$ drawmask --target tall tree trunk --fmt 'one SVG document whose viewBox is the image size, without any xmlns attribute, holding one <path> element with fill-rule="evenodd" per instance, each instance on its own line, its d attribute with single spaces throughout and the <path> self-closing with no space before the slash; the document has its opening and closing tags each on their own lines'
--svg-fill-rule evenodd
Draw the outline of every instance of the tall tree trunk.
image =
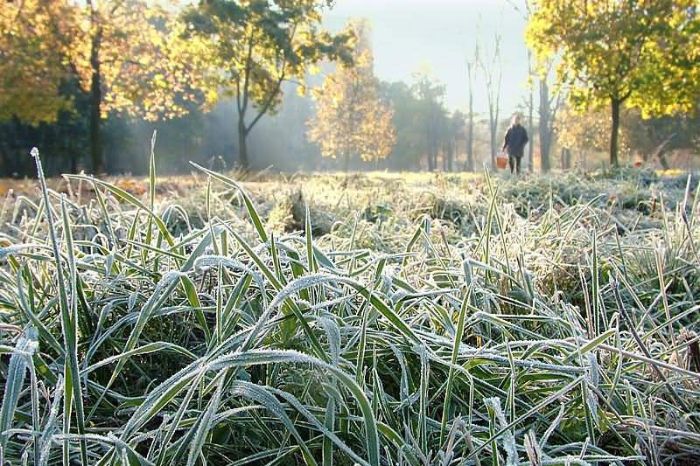
<svg viewBox="0 0 700 466">
<path fill-rule="evenodd" d="M 447 155 L 447 167 L 446 167 L 448 172 L 452 172 L 453 170 L 453 162 L 455 153 L 455 149 L 456 143 L 453 141 L 449 141 L 451 142 L 448 142 L 447 152 L 446 157 Z"/>
<path fill-rule="evenodd" d="M 240 168 L 245 171 L 247 171 L 249 167 L 248 153 L 247 146 L 247 130 L 245 126 L 244 119 L 244 114 L 239 115 L 238 128 L 238 142 L 239 158 Z"/>
<path fill-rule="evenodd" d="M 468 113 L 468 121 L 466 142 L 467 160 L 467 171 L 472 172 L 475 170 L 474 163 L 473 143 L 474 137 L 474 122 L 473 99 L 472 63 L 468 63 L 469 96 Z"/>
<path fill-rule="evenodd" d="M 470 101 L 470 105 L 469 120 L 466 145 L 467 155 L 467 170 L 472 173 L 475 169 L 474 158 L 473 146 L 474 138 L 474 130 L 473 111 L 471 105 L 471 98 Z"/>
<path fill-rule="evenodd" d="M 550 128 L 551 126 L 550 119 L 549 90 L 547 82 L 542 78 L 539 83 L 540 94 L 539 115 L 539 125 L 541 170 L 544 172 L 548 172 L 551 167 L 550 157 L 551 145 L 551 133 Z"/>
<path fill-rule="evenodd" d="M 438 141 L 436 140 L 433 146 L 433 153 L 432 151 L 433 157 L 433 166 L 436 171 L 438 170 L 438 158 L 439 152 Z"/>
<path fill-rule="evenodd" d="M 11 177 L 14 171 L 14 160 L 16 158 L 11 156 L 12 148 L 9 142 L 11 139 L 5 135 L 4 126 L 0 126 L 0 177 Z M 8 134 L 14 134 L 16 136 L 17 133 L 10 130 Z"/>
<path fill-rule="evenodd" d="M 561 150 L 561 160 L 560 162 L 562 170 L 567 170 L 571 168 L 571 151 L 569 148 L 563 147 Z"/>
<path fill-rule="evenodd" d="M 491 157 L 491 169 L 496 171 L 496 156 L 499 150 L 497 142 L 498 121 L 500 109 L 500 79 L 499 81 L 495 96 L 491 96 L 492 89 L 489 89 L 489 105 L 490 135 Z"/>
<path fill-rule="evenodd" d="M 531 174 L 534 169 L 534 132 L 533 117 L 534 109 L 533 110 L 534 103 L 533 92 L 534 91 L 530 90 L 529 100 L 528 121 L 528 134 L 529 138 L 528 147 L 528 170 Z"/>
<path fill-rule="evenodd" d="M 669 145 L 675 137 L 677 133 L 673 133 L 658 146 L 654 152 L 654 156 L 658 159 L 663 169 L 666 170 L 670 169 L 670 165 L 666 157 L 666 153 Z"/>
<path fill-rule="evenodd" d="M 566 149 L 562 147 L 560 151 L 560 167 L 563 171 L 564 170 L 566 169 L 566 165 L 565 156 L 566 158 L 565 151 Z"/>
<path fill-rule="evenodd" d="M 8 153 L 5 147 L 0 147 L 0 177 L 10 177 L 13 171 L 11 165 L 11 158 Z"/>
<path fill-rule="evenodd" d="M 528 144 L 528 170 L 531 174 L 534 169 L 534 126 L 533 122 L 534 106 L 534 93 L 533 86 L 529 84 L 528 117 L 528 129 L 527 127 L 528 135 L 530 140 Z M 528 48 L 527 58 L 528 56 L 528 72 L 531 80 L 533 76 L 531 51 Z"/>
<path fill-rule="evenodd" d="M 491 160 L 491 169 L 494 170 L 496 169 L 496 160 L 495 162 L 497 152 L 496 139 L 497 121 L 494 121 L 493 113 L 494 112 L 490 111 L 490 138 Z"/>
<path fill-rule="evenodd" d="M 103 157 L 101 135 L 101 113 L 102 93 L 101 72 L 100 51 L 102 35 L 102 31 L 100 27 L 92 38 L 90 54 L 90 61 L 92 73 L 91 77 L 90 98 L 90 116 L 89 125 L 91 158 L 93 173 L 98 176 L 103 170 Z"/>
<path fill-rule="evenodd" d="M 428 171 L 432 172 L 436 169 L 434 155 L 433 157 L 434 149 L 434 143 L 430 126 L 428 126 L 427 131 L 427 136 L 426 143 L 427 153 Z M 431 122 L 428 124 L 430 125 L 433 123 Z"/>
<path fill-rule="evenodd" d="M 73 151 L 71 151 L 69 157 L 70 173 L 74 174 L 78 172 L 78 162 L 76 153 Z"/>
<path fill-rule="evenodd" d="M 491 151 L 491 169 L 496 170 L 496 155 L 499 149 L 496 142 L 500 109 L 500 97 L 502 82 L 502 68 L 500 50 L 500 44 L 501 36 L 496 32 L 495 39 L 495 48 L 493 57 L 491 63 L 487 64 L 482 61 L 481 64 L 486 80 L 487 99 L 489 110 L 490 147 Z"/>
<path fill-rule="evenodd" d="M 619 167 L 618 156 L 618 144 L 620 120 L 620 114 L 621 100 L 617 98 L 611 98 L 611 107 L 612 119 L 610 143 L 610 163 L 612 167 Z"/>
</svg>

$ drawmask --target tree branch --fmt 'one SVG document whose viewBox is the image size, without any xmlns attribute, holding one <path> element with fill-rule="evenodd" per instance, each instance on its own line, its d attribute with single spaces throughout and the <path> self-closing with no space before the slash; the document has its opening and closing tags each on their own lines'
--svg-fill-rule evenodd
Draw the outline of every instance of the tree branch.
<svg viewBox="0 0 700 466">
<path fill-rule="evenodd" d="M 274 91 L 269 94 L 264 104 L 261 108 L 259 112 L 256 116 L 252 121 L 249 126 L 246 127 L 245 132 L 247 134 L 249 133 L 262 117 L 270 108 L 275 98 L 279 93 L 281 88 L 281 84 L 284 80 L 285 75 L 282 73 L 275 86 Z"/>
<path fill-rule="evenodd" d="M 244 83 L 243 90 L 242 103 L 239 107 L 239 114 L 243 114 L 246 112 L 248 104 L 249 94 L 250 77 L 252 62 L 253 38 L 253 34 L 252 30 L 249 37 L 248 46 L 248 52 L 246 58 L 246 62 L 244 70 Z M 237 92 L 240 96 L 240 85 L 238 84 L 241 80 L 237 80 Z"/>
</svg>

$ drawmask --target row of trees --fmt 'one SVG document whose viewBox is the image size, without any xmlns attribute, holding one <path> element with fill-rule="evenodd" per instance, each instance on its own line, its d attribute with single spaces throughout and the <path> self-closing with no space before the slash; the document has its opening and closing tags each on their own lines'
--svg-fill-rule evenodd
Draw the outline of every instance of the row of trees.
<svg viewBox="0 0 700 466">
<path fill-rule="evenodd" d="M 321 60 L 348 60 L 353 37 L 347 30 L 334 35 L 321 28 L 322 10 L 330 5 L 330 0 L 273 1 L 269 0 L 209 0 L 182 8 L 177 1 L 108 0 L 77 2 L 66 0 L 8 0 L 0 11 L 0 120 L 13 119 L 30 124 L 56 123 L 62 115 L 79 110 L 73 97 L 78 94 L 87 96 L 92 171 L 101 172 L 103 168 L 102 122 L 111 113 L 121 113 L 148 120 L 167 119 L 183 115 L 197 108 L 210 108 L 222 99 L 234 98 L 236 102 L 239 161 L 243 168 L 248 168 L 247 138 L 262 116 L 276 110 L 282 99 L 282 83 L 302 78 Z"/>
<path fill-rule="evenodd" d="M 500 63 L 500 37 L 495 35 L 495 48 L 487 54 L 476 45 L 473 59 L 468 62 L 467 71 L 469 82 L 469 109 L 466 115 L 459 111 L 449 112 L 444 104 L 445 86 L 435 79 L 427 69 L 416 71 L 410 84 L 402 82 L 382 83 L 374 76 L 372 51 L 368 33 L 369 25 L 362 21 L 356 21 L 349 25 L 357 40 L 352 59 L 352 65 L 340 65 L 314 93 L 317 114 L 309 123 L 309 139 L 320 145 L 322 156 L 343 158 L 343 165 L 347 170 L 351 161 L 366 162 L 365 166 L 379 166 L 379 161 L 388 158 L 382 166 L 395 169 L 464 170 L 473 171 L 477 163 L 475 153 L 478 126 L 484 123 L 475 112 L 473 103 L 474 79 L 478 73 L 484 78 L 488 101 L 488 147 L 490 165 L 494 166 L 504 128 L 500 116 L 500 89 L 502 78 Z M 458 164 L 457 160 L 463 152 L 467 159 Z"/>
<path fill-rule="evenodd" d="M 426 73 L 417 73 L 413 85 L 381 83 L 375 76 L 367 23 L 357 20 L 335 36 L 319 28 L 324 3 L 305 1 L 275 3 L 265 0 L 235 1 L 209 1 L 183 10 L 149 5 L 139 0 L 78 4 L 73 2 L 30 0 L 10 3 L 0 17 L 3 25 L 13 25 L 1 38 L 0 49 L 7 59 L 3 61 L 2 97 L 0 135 L 5 160 L 5 173 L 22 173 L 24 146 L 42 142 L 66 156 L 69 170 L 77 172 L 80 155 L 87 147 L 91 155 L 89 168 L 95 171 L 139 170 L 139 166 L 110 159 L 106 167 L 105 153 L 128 158 L 130 134 L 143 136 L 142 128 L 129 121 L 173 120 L 158 125 L 166 139 L 176 138 L 179 147 L 212 148 L 225 155 L 227 166 L 249 167 L 248 144 L 253 128 L 262 123 L 264 115 L 279 112 L 286 92 L 294 88 L 305 95 L 306 86 L 301 80 L 321 62 L 337 61 L 337 67 L 313 93 L 317 114 L 308 124 L 308 140 L 318 143 L 322 155 L 342 159 L 345 169 L 352 163 L 375 167 L 391 154 L 386 166 L 413 170 L 425 162 L 427 168 L 453 169 L 464 119 L 459 112 L 449 115 L 443 101 L 445 88 Z M 221 130 L 204 112 L 216 108 L 219 115 L 230 113 L 220 110 L 233 100 L 235 111 L 231 126 L 237 134 L 235 161 L 233 144 L 217 145 L 201 140 L 226 139 L 205 129 L 211 127 Z M 304 118 L 305 108 L 299 108 L 296 116 Z"/>
<path fill-rule="evenodd" d="M 171 119 L 172 145 L 195 152 L 207 149 L 224 155 L 228 166 L 236 162 L 246 170 L 251 162 L 248 147 L 254 127 L 266 126 L 264 115 L 282 113 L 278 119 L 297 132 L 284 137 L 304 160 L 317 160 L 317 155 L 340 159 L 341 166 L 475 170 L 484 160 L 493 164 L 506 124 L 499 101 L 502 80 L 500 38 L 496 33 L 490 50 L 476 45 L 464 73 L 469 91 L 466 114 L 447 111 L 444 101 L 445 88 L 426 72 L 416 73 L 411 83 L 382 83 L 375 77 L 367 23 L 356 21 L 335 35 L 321 28 L 322 14 L 331 0 L 209 0 L 183 6 L 175 0 L 85 0 L 9 0 L 0 11 L 0 152 L 6 160 L 18 141 L 45 142 L 65 155 L 70 170 L 75 171 L 87 140 L 92 171 L 99 172 L 105 168 L 105 153 L 118 151 L 134 121 Z M 620 147 L 667 163 L 663 153 L 677 147 L 697 147 L 692 135 L 700 92 L 700 24 L 695 0 L 572 0 L 524 0 L 531 81 L 523 109 L 532 141 L 529 147 L 530 169 L 536 147 L 542 171 L 552 168 L 550 153 L 555 144 L 565 152 L 582 154 L 601 149 L 606 138 L 611 164 L 618 165 Z M 331 72 L 312 94 L 315 110 L 307 97 L 305 79 L 321 65 Z M 473 93 L 484 91 L 489 105 L 483 117 L 474 110 Z M 252 138 L 254 143 L 275 152 L 269 138 Z M 234 143 L 212 143 L 230 132 L 236 135 Z M 485 82 L 485 89 L 474 89 L 477 75 Z M 256 153 L 255 167 L 263 166 L 262 153 Z M 294 88 L 302 95 L 296 99 L 287 93 Z M 278 129 L 269 124 L 265 130 L 271 134 Z M 285 112 L 294 103 L 296 115 Z M 317 154 L 305 139 L 318 145 Z M 109 168 L 121 169 L 111 158 Z"/>
<path fill-rule="evenodd" d="M 697 122 L 696 112 L 700 101 L 700 25 L 696 0 L 620 1 L 598 0 L 525 0 L 523 11 L 528 22 L 526 38 L 529 46 L 528 59 L 531 78 L 526 120 L 532 140 L 536 129 L 541 169 L 547 172 L 552 166 L 550 155 L 556 136 L 563 155 L 562 166 L 568 166 L 572 149 L 582 154 L 601 148 L 600 128 L 607 128 L 610 165 L 618 166 L 621 135 L 627 152 L 638 152 L 646 161 L 653 155 L 667 168 L 665 152 L 674 147 L 698 147 L 692 135 L 692 123 Z M 494 167 L 502 130 L 500 118 L 501 65 L 500 36 L 495 34 L 493 51 L 485 52 L 476 45 L 473 57 L 466 63 L 469 97 L 466 128 L 463 115 L 457 112 L 448 119 L 440 100 L 445 90 L 425 75 L 417 77 L 412 89 L 399 85 L 390 86 L 387 99 L 403 110 L 412 105 L 410 113 L 423 119 L 416 127 L 417 119 L 400 115 L 395 118 L 404 161 L 413 148 L 420 148 L 430 171 L 438 168 L 438 154 L 442 154 L 443 169 L 452 169 L 457 139 L 463 137 L 466 145 L 467 169 L 474 170 L 474 138 L 475 116 L 473 104 L 475 74 L 480 73 L 486 85 L 490 162 Z M 355 78 L 340 87 L 350 92 L 339 92 L 338 84 L 353 73 L 341 69 L 337 75 L 330 77 L 323 89 L 312 137 L 322 144 L 324 154 L 348 153 L 347 149 L 338 150 L 334 135 L 356 135 L 357 142 L 349 144 L 358 150 L 369 141 L 381 148 L 369 158 L 390 154 L 389 145 L 395 138 L 387 124 L 388 111 L 378 113 L 353 106 L 362 94 L 376 101 L 376 82 L 372 77 L 365 86 Z M 355 133 L 349 127 L 360 128 L 364 124 L 375 132 Z M 419 144 L 401 129 L 407 128 L 424 143 Z M 531 170 L 535 144 L 531 143 L 528 150 Z M 534 93 L 536 79 L 540 102 L 535 104 Z M 364 73 L 370 77 L 372 68 L 363 65 Z M 557 121 L 558 112 L 563 109 L 565 118 Z M 608 107 L 609 119 L 601 110 Z M 337 105 L 347 99 L 348 106 Z"/>
</svg>

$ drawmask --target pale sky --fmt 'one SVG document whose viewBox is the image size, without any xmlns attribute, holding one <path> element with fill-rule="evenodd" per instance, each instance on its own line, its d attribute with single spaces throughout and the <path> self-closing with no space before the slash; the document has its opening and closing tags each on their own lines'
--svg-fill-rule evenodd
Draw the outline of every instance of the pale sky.
<svg viewBox="0 0 700 466">
<path fill-rule="evenodd" d="M 466 110 L 468 100 L 466 70 L 466 59 L 472 55 L 477 37 L 482 48 L 493 49 L 495 33 L 500 32 L 502 39 L 503 84 L 501 101 L 502 115 L 507 116 L 523 104 L 527 91 L 527 58 L 524 40 L 525 21 L 521 12 L 516 10 L 507 0 L 337 0 L 334 8 L 326 14 L 325 24 L 332 29 L 340 28 L 351 17 L 365 17 L 371 22 L 376 74 L 381 80 L 410 82 L 412 74 L 420 68 L 428 66 L 436 77 L 446 85 L 446 103 L 449 109 Z M 482 113 L 487 112 L 486 89 L 482 79 L 475 83 L 475 111 Z M 516 4 L 521 4 L 523 0 L 514 0 Z"/>
</svg>

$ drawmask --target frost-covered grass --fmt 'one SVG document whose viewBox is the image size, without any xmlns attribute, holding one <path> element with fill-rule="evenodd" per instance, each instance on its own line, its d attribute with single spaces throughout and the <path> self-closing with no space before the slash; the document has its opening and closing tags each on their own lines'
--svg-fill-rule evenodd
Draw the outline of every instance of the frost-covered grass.
<svg viewBox="0 0 700 466">
<path fill-rule="evenodd" d="M 700 278 L 698 196 L 692 181 L 637 172 L 592 176 L 574 174 L 518 180 L 468 175 L 303 175 L 244 183 L 198 168 L 198 181 L 168 192 L 153 174 L 142 189 L 73 175 L 65 196 L 49 189 L 6 201 L 1 217 L 0 256 L 0 457 L 8 464 L 281 464 L 334 465 L 695 464 L 700 463 L 700 352 L 698 345 Z"/>
</svg>

